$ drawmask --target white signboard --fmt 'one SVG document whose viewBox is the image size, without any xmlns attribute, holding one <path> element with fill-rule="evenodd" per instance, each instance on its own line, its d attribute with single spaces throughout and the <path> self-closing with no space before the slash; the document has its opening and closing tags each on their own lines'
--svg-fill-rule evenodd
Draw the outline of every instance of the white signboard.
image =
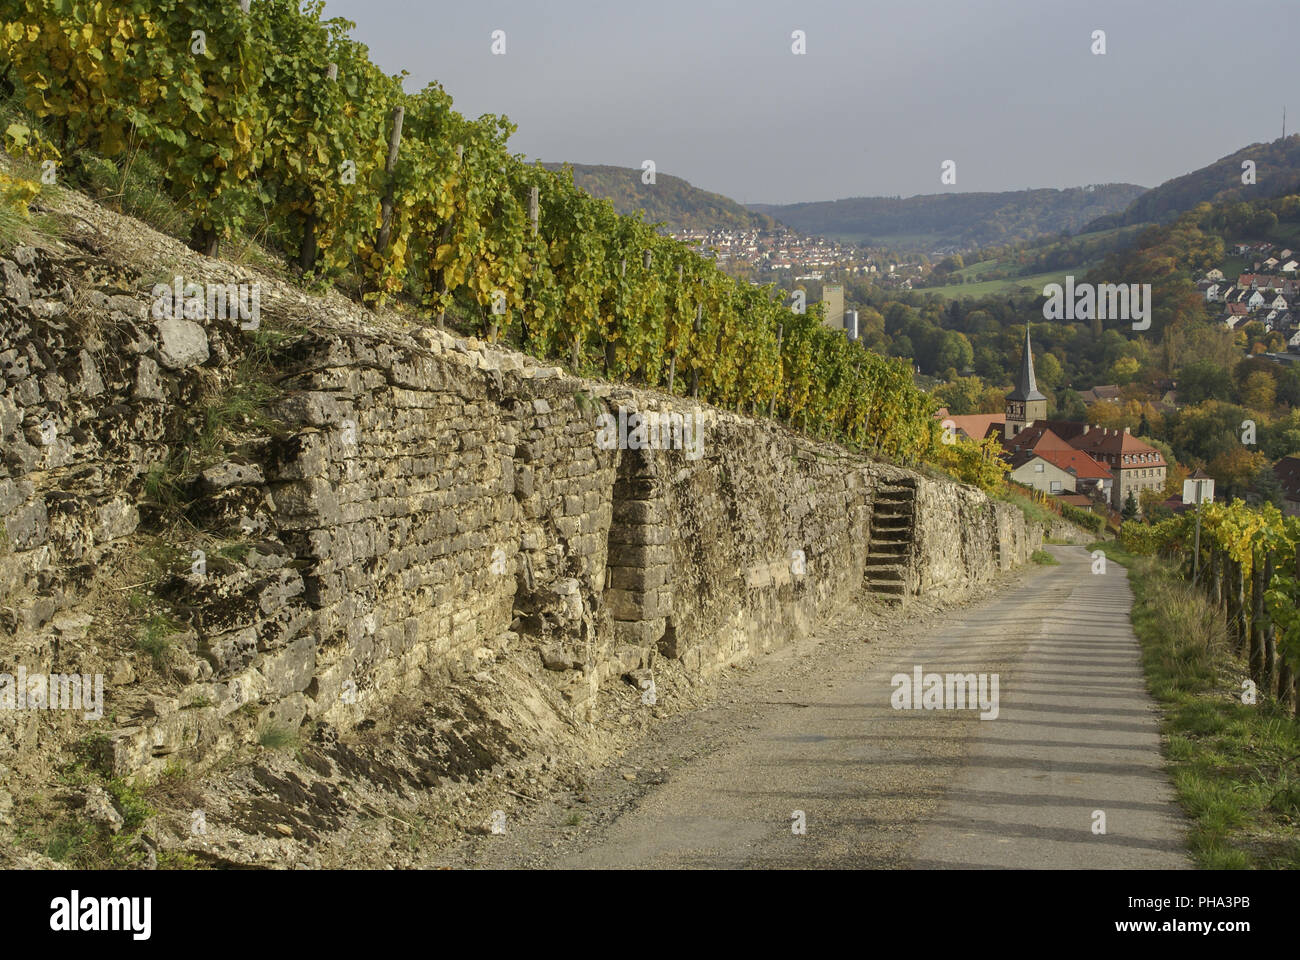
<svg viewBox="0 0 1300 960">
<path fill-rule="evenodd" d="M 1214 481 L 1211 477 L 1204 479 L 1190 479 L 1184 480 L 1182 497 L 1183 503 L 1194 505 L 1198 503 L 1209 503 L 1214 501 Z M 1199 488 L 1199 500 L 1198 497 L 1198 486 Z"/>
</svg>

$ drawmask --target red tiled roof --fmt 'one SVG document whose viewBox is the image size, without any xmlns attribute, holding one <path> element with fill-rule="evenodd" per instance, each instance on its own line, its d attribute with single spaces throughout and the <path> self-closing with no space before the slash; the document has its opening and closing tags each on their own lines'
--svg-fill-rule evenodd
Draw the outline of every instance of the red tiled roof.
<svg viewBox="0 0 1300 960">
<path fill-rule="evenodd" d="M 1070 450 L 1070 445 L 1058 435 L 1044 422 L 1036 422 L 1010 438 L 1001 437 L 1004 448 L 1009 452 L 1028 450 L 1040 453 L 1045 450 Z"/>
<path fill-rule="evenodd" d="M 1158 450 L 1133 436 L 1125 430 L 1092 427 L 1070 441 L 1072 446 L 1086 453 L 1095 460 L 1104 463 L 1113 469 L 1131 469 L 1167 466 Z M 1124 457 L 1147 457 L 1151 459 L 1125 462 Z"/>
<path fill-rule="evenodd" d="M 957 430 L 976 440 L 983 439 L 987 434 L 990 426 L 994 424 L 1001 424 L 1005 422 L 1005 413 L 996 414 L 981 414 L 949 416 L 942 419 L 952 421 Z"/>
<path fill-rule="evenodd" d="M 1073 444 L 1073 439 L 1084 432 L 1087 425 L 1076 421 L 1060 420 L 1048 420 L 1040 422 L 1051 429 L 1053 433 L 1068 443 Z"/>
<path fill-rule="evenodd" d="M 1039 449 L 1034 452 L 1059 468 L 1071 473 L 1080 479 L 1112 479 L 1112 473 L 1107 467 L 1082 451 L 1067 447 L 1063 450 L 1051 449 Z"/>
</svg>

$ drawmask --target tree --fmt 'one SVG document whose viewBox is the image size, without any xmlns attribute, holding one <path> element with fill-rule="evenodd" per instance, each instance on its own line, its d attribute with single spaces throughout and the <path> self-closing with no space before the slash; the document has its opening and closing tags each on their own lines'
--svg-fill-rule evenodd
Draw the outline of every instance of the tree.
<svg viewBox="0 0 1300 960">
<path fill-rule="evenodd" d="M 1232 400 L 1233 386 L 1232 377 L 1222 364 L 1206 358 L 1186 365 L 1179 370 L 1178 389 L 1178 398 L 1181 404 L 1196 405 L 1211 399 L 1226 402 Z"/>
<path fill-rule="evenodd" d="M 1064 371 L 1060 362 L 1053 353 L 1045 353 L 1035 361 L 1036 376 L 1039 383 L 1050 388 L 1055 388 L 1061 383 Z"/>
<path fill-rule="evenodd" d="M 1241 423 L 1251 415 L 1245 408 L 1210 400 L 1200 405 L 1182 409 L 1168 417 L 1169 424 L 1166 434 L 1180 461 L 1186 463 L 1209 463 L 1219 456 L 1241 450 Z"/>
<path fill-rule="evenodd" d="M 865 338 L 869 336 L 883 336 L 885 332 L 885 319 L 879 311 L 871 307 L 864 307 L 859 310 L 859 334 Z"/>
<path fill-rule="evenodd" d="M 1220 490 L 1225 501 L 1231 498 L 1246 499 L 1252 488 L 1252 484 L 1260 470 L 1267 465 L 1267 460 L 1262 453 L 1249 451 L 1244 446 L 1237 444 L 1215 457 L 1206 469 L 1216 480 L 1216 497 Z"/>
<path fill-rule="evenodd" d="M 1000 413 L 1005 411 L 1007 388 L 988 386 L 981 395 L 975 413 Z"/>
<path fill-rule="evenodd" d="M 889 351 L 890 356 L 912 358 L 915 351 L 911 340 L 905 335 L 900 334 L 892 339 L 891 345 Z"/>
<path fill-rule="evenodd" d="M 996 351 L 984 343 L 980 343 L 974 350 L 974 367 L 975 373 L 986 380 L 1000 383 L 1005 382 L 1009 379 L 1005 361 L 998 351 Z"/>
<path fill-rule="evenodd" d="M 1139 511 L 1139 505 L 1132 490 L 1130 490 L 1124 502 L 1122 513 L 1122 519 L 1125 521 L 1131 521 L 1137 518 Z"/>
<path fill-rule="evenodd" d="M 1261 371 L 1254 371 L 1247 375 L 1242 385 L 1241 392 L 1241 400 L 1243 404 L 1253 410 L 1266 413 L 1272 411 L 1276 401 L 1276 380 L 1268 373 Z"/>
<path fill-rule="evenodd" d="M 1124 356 L 1117 359 L 1111 367 L 1111 377 L 1116 384 L 1126 384 L 1132 381 L 1137 374 L 1140 368 L 1138 360 L 1130 356 Z"/>
<path fill-rule="evenodd" d="M 960 377 L 941 385 L 934 390 L 934 395 L 949 411 L 952 415 L 965 415 L 980 412 L 978 408 L 984 388 L 983 382 L 977 377 Z"/>
<path fill-rule="evenodd" d="M 1265 464 L 1257 471 L 1252 480 L 1251 486 L 1256 499 L 1263 503 L 1268 503 L 1280 509 L 1286 507 L 1285 492 L 1277 475 L 1269 464 Z"/>
<path fill-rule="evenodd" d="M 933 274 L 940 276 L 945 275 L 964 268 L 964 263 L 960 254 L 954 254 L 945 258 L 936 265 L 933 269 Z"/>
<path fill-rule="evenodd" d="M 950 367 L 961 373 L 970 367 L 973 360 L 973 352 L 969 341 L 964 334 L 954 331 L 948 331 L 944 333 L 934 360 L 934 369 L 941 371 L 946 370 Z"/>
<path fill-rule="evenodd" d="M 1258 212 L 1250 219 L 1249 224 L 1250 229 L 1253 233 L 1261 235 L 1269 235 L 1271 231 L 1277 227 L 1278 221 L 1277 215 L 1266 209 Z"/>
<path fill-rule="evenodd" d="M 1057 409 L 1058 417 L 1074 421 L 1085 421 L 1087 417 L 1087 408 L 1079 394 L 1072 390 L 1066 390 L 1059 396 Z"/>
<path fill-rule="evenodd" d="M 1157 489 L 1143 489 L 1140 493 L 1138 498 L 1142 516 L 1146 517 L 1149 520 L 1153 519 L 1153 513 L 1159 506 L 1165 498 L 1163 490 Z"/>
<path fill-rule="evenodd" d="M 1274 461 L 1283 457 L 1300 453 L 1300 409 L 1293 408 L 1286 416 L 1270 424 L 1261 424 L 1259 440 L 1261 449 L 1265 452 L 1269 459 Z"/>
</svg>

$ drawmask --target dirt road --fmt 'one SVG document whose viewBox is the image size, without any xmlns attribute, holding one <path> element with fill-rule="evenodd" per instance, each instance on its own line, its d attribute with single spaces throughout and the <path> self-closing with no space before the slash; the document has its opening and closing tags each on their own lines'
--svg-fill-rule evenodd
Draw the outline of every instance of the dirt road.
<svg viewBox="0 0 1300 960">
<path fill-rule="evenodd" d="M 777 652 L 727 682 L 716 704 L 671 720 L 577 794 L 543 799 L 501 835 L 467 838 L 428 864 L 467 867 L 649 868 L 1186 868 L 1182 821 L 1161 763 L 1155 708 L 1144 690 L 1137 647 L 1128 619 L 1131 596 L 1123 567 L 1095 575 L 1082 547 L 1051 547 L 1061 564 L 1023 571 L 990 597 L 937 612 L 914 608 L 905 615 L 872 607 L 848 612 L 807 640 Z M 896 709 L 904 690 L 922 690 L 928 674 L 984 675 L 989 696 L 998 677 L 996 718 L 951 701 L 963 683 L 930 696 L 949 698 L 942 709 Z"/>
</svg>

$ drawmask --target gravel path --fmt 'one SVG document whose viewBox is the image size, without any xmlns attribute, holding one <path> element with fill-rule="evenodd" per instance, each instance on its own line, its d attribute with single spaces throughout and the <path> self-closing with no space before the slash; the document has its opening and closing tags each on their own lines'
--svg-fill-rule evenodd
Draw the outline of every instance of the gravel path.
<svg viewBox="0 0 1300 960">
<path fill-rule="evenodd" d="M 469 837 L 435 855 L 429 866 L 599 868 L 1184 867 L 1183 824 L 1161 765 L 1155 708 L 1145 693 L 1128 616 L 1131 597 L 1123 569 L 1112 565 L 1107 576 L 1093 576 L 1082 548 L 1053 547 L 1062 565 L 1020 571 L 985 598 L 938 609 L 918 602 L 903 611 L 873 605 L 846 611 L 811 637 L 768 656 L 724 683 L 715 704 L 668 721 L 613 766 L 590 778 L 583 793 L 541 798 L 528 817 L 508 823 L 504 835 Z M 999 717 L 986 721 L 971 709 L 904 710 L 891 708 L 892 676 L 922 672 L 999 675 Z M 1106 834 L 1093 833 L 1093 810 L 1106 812 Z M 793 831 L 800 810 L 805 833 Z"/>
</svg>

